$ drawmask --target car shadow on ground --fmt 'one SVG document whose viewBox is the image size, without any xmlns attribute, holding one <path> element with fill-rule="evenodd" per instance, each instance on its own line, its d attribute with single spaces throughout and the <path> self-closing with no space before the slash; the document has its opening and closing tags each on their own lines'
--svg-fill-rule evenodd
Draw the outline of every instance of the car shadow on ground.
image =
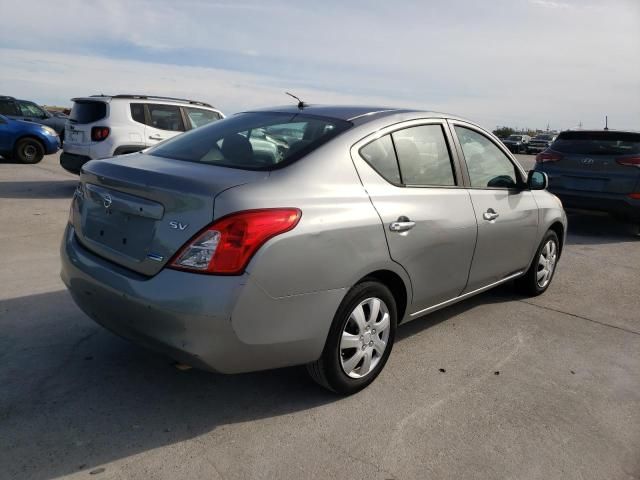
<svg viewBox="0 0 640 480">
<path fill-rule="evenodd" d="M 61 199 L 66 198 L 71 199 L 74 191 L 78 184 L 78 180 L 69 180 L 43 181 L 0 181 L 0 198 L 15 199 Z"/>
<path fill-rule="evenodd" d="M 640 242 L 640 237 L 638 237 L 638 225 L 619 220 L 605 213 L 574 210 L 567 210 L 568 220 L 568 227 L 567 244 L 572 245 L 589 245 L 634 242 Z"/>
<path fill-rule="evenodd" d="M 338 401 L 342 398 L 320 388 L 308 378 L 303 366 L 239 375 L 223 375 L 195 370 L 179 371 L 168 358 L 122 340 L 95 324 L 76 308 L 66 290 L 0 301 L 0 396 L 0 464 L 10 467 L 7 474 L 25 478 L 47 479 L 91 469 L 143 452 L 191 439 L 229 424 L 285 415 Z M 506 301 L 513 290 L 505 286 L 399 327 L 397 340 L 401 346 L 403 340 L 481 303 Z"/>
</svg>

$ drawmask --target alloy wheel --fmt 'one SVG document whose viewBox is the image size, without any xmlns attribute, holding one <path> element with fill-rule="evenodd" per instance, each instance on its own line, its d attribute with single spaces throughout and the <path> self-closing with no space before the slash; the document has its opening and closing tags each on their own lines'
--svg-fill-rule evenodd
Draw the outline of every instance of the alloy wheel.
<svg viewBox="0 0 640 480">
<path fill-rule="evenodd" d="M 537 284 L 539 288 L 545 288 L 551 280 L 557 260 L 557 244 L 552 238 L 546 242 L 539 256 L 536 277 Z"/>
<path fill-rule="evenodd" d="M 363 378 L 372 372 L 380 361 L 387 347 L 390 330 L 390 317 L 387 305 L 379 298 L 372 297 L 364 300 L 357 305 L 351 313 L 346 323 L 342 333 L 339 352 L 341 365 L 345 374 L 352 378 Z"/>
</svg>

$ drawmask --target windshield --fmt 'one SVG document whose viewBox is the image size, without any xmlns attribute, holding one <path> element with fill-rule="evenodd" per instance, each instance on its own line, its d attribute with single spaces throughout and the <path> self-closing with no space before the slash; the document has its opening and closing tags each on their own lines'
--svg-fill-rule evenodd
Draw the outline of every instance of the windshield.
<svg viewBox="0 0 640 480">
<path fill-rule="evenodd" d="M 334 119 L 320 118 L 297 113 L 293 114 L 266 112 L 240 114 L 196 129 L 169 140 L 147 151 L 151 155 L 178 160 L 251 170 L 270 170 L 290 163 L 309 153 L 351 126 L 350 122 Z"/>
<path fill-rule="evenodd" d="M 535 137 L 534 140 L 547 141 L 551 140 L 554 137 L 547 135 L 539 135 Z"/>
<path fill-rule="evenodd" d="M 603 131 L 601 132 L 566 132 L 561 134 L 551 147 L 553 150 L 564 153 L 577 154 L 600 155 L 615 155 L 640 154 L 640 133 L 624 132 L 611 132 Z"/>
<path fill-rule="evenodd" d="M 520 141 L 522 138 L 522 136 L 518 135 L 511 135 L 506 139 L 509 140 L 516 141 Z"/>
</svg>

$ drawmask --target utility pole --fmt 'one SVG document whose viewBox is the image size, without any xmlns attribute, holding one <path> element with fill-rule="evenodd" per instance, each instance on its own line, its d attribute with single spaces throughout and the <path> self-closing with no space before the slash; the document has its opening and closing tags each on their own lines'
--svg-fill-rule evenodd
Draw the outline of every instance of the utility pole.
<svg viewBox="0 0 640 480">
<path fill-rule="evenodd" d="M 578 125 L 578 129 L 581 130 L 583 126 L 583 124 L 581 120 Z"/>
</svg>

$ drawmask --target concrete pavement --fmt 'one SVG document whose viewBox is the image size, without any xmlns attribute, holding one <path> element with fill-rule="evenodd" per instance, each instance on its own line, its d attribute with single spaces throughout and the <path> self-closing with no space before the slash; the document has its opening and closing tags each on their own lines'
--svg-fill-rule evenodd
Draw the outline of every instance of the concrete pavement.
<svg viewBox="0 0 640 480">
<path fill-rule="evenodd" d="M 77 309 L 59 279 L 58 247 L 77 177 L 63 172 L 52 155 L 36 166 L 0 163 L 0 478 L 36 479 L 67 478 L 123 479 L 225 478 L 450 479 L 627 479 L 640 478 L 640 246 L 628 227 L 602 215 L 570 215 L 570 235 L 554 281 L 546 295 L 532 299 L 517 296 L 509 285 L 402 326 L 388 365 L 373 385 L 353 397 L 341 398 L 321 390 L 306 377 L 303 367 L 234 376 L 176 370 L 169 359 L 128 343 L 95 324 Z"/>
</svg>

